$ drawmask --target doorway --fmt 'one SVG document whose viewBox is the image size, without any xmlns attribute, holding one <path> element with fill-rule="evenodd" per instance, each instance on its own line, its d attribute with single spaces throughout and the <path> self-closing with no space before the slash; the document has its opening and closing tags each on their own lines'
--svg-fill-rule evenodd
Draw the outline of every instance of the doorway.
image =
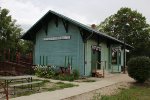
<svg viewBox="0 0 150 100">
<path fill-rule="evenodd" d="M 91 50 L 92 48 L 91 53 L 91 67 L 92 71 L 96 70 L 100 70 L 101 69 L 101 65 L 96 63 L 98 62 L 97 61 L 101 63 L 101 48 L 98 46 L 92 46 Z"/>
</svg>

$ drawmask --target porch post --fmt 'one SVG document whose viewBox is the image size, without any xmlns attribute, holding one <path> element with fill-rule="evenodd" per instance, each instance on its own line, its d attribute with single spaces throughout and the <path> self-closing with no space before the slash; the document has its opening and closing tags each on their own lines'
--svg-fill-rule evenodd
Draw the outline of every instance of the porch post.
<svg viewBox="0 0 150 100">
<path fill-rule="evenodd" d="M 126 48 L 125 45 L 125 36 L 124 38 L 124 55 L 123 59 L 124 57 L 123 62 L 124 62 L 123 65 L 123 72 L 125 75 L 125 69 L 126 63 L 125 58 L 126 60 L 126 55 L 125 51 L 126 53 L 125 48 Z"/>
</svg>

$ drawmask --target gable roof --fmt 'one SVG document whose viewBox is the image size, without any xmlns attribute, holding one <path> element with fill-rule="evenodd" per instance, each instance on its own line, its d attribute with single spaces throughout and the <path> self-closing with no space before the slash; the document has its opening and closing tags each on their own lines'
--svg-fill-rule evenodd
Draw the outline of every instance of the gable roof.
<svg viewBox="0 0 150 100">
<path fill-rule="evenodd" d="M 92 28 L 85 25 L 74 20 L 63 15 L 58 13 L 51 10 L 49 10 L 46 14 L 33 25 L 27 32 L 22 35 L 21 39 L 29 40 L 33 40 L 31 39 L 32 35 L 38 31 L 35 30 L 38 30 L 41 26 L 42 28 L 42 25 L 43 21 L 47 21 L 51 15 L 53 15 L 58 16 L 58 17 L 63 19 L 75 25 L 80 27 L 81 28 L 85 30 L 96 34 L 100 36 L 110 40 L 116 42 L 120 44 L 124 44 L 125 43 L 119 40 L 104 33 L 98 31 Z M 128 46 L 126 47 L 133 48 L 131 45 L 127 44 L 124 45 Z"/>
</svg>

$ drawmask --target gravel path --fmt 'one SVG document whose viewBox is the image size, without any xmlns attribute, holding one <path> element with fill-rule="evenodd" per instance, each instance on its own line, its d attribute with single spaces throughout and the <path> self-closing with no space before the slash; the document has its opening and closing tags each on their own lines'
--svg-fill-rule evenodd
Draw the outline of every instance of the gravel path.
<svg viewBox="0 0 150 100">
<path fill-rule="evenodd" d="M 118 93 L 120 90 L 121 89 L 125 88 L 129 88 L 132 84 L 134 82 L 136 82 L 134 80 L 127 76 L 129 75 L 126 74 L 116 74 L 110 77 L 104 78 L 106 79 L 98 79 L 96 80 L 100 82 L 107 83 L 108 81 L 111 82 L 115 82 L 111 84 L 100 88 L 98 88 L 94 90 L 87 92 L 86 92 L 82 94 L 78 95 L 63 99 L 64 100 L 93 100 L 94 97 L 94 100 L 98 100 L 100 99 L 96 97 L 99 95 L 110 95 Z"/>
<path fill-rule="evenodd" d="M 97 81 L 96 82 L 88 83 L 78 83 L 79 85 L 78 87 L 68 88 L 62 90 L 58 90 L 50 92 L 46 92 L 34 94 L 29 96 L 24 96 L 16 98 L 10 99 L 13 100 L 91 100 L 93 97 L 94 96 L 98 93 L 105 94 L 110 94 L 114 93 L 115 90 L 120 86 L 126 87 L 129 85 L 127 84 L 135 81 L 129 77 L 128 76 L 127 74 L 114 74 L 113 76 L 104 78 L 102 79 L 97 79 Z"/>
</svg>

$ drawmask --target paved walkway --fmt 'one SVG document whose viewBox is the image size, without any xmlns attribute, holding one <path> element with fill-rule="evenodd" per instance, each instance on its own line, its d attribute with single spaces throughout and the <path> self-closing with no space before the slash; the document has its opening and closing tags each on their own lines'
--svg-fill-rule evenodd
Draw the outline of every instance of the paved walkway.
<svg viewBox="0 0 150 100">
<path fill-rule="evenodd" d="M 117 74 L 113 75 L 113 76 L 98 80 L 97 82 L 87 83 L 78 83 L 79 85 L 78 87 L 66 88 L 67 89 L 58 90 L 50 92 L 46 92 L 38 93 L 32 95 L 19 97 L 11 99 L 12 100 L 58 100 L 67 98 L 78 95 L 88 92 L 98 89 L 111 85 L 121 82 L 133 82 L 134 80 L 127 76 L 129 75 L 126 74 Z"/>
</svg>

